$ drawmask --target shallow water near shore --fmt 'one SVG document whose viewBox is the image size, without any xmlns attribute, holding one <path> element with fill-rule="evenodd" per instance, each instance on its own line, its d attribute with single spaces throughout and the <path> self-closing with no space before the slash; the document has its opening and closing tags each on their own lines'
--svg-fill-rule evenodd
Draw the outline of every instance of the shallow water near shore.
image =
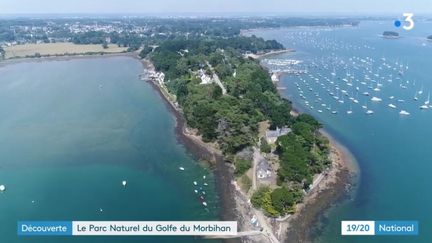
<svg viewBox="0 0 432 243">
<path fill-rule="evenodd" d="M 105 58 L 77 59 L 36 63 L 17 63 L 0 67 L 0 141 L 0 184 L 6 184 L 7 190 L 0 195 L 0 240 L 8 243 L 27 242 L 174 242 L 208 242 L 194 237 L 36 237 L 17 237 L 16 232 L 17 220 L 219 220 L 219 198 L 216 194 L 213 174 L 196 161 L 177 140 L 174 129 L 175 121 L 161 98 L 149 84 L 138 79 L 143 67 L 140 62 L 130 57 L 107 57 Z M 208 209 L 204 208 L 194 191 L 193 181 L 210 184 L 204 187 Z M 122 180 L 127 180 L 127 187 L 122 187 Z M 181 165 L 185 171 L 178 170 Z"/>
<path fill-rule="evenodd" d="M 432 228 L 431 213 L 428 206 L 432 204 L 432 196 L 427 193 L 432 182 L 430 175 L 432 151 L 430 148 L 432 109 L 424 110 L 418 108 L 427 100 L 428 92 L 432 92 L 431 65 L 432 43 L 426 40 L 432 26 L 431 22 L 417 21 L 415 29 L 409 32 L 400 30 L 401 38 L 394 40 L 384 39 L 378 36 L 387 30 L 393 30 L 392 21 L 367 21 L 354 28 L 297 28 L 273 30 L 260 30 L 252 33 L 259 36 L 280 41 L 287 47 L 296 49 L 296 53 L 284 54 L 271 58 L 277 60 L 293 59 L 303 61 L 299 66 L 308 67 L 308 73 L 318 78 L 317 83 L 307 75 L 283 75 L 278 85 L 287 89 L 280 89 L 281 94 L 293 101 L 300 110 L 313 115 L 321 121 L 328 132 L 351 151 L 357 160 L 361 175 L 353 200 L 338 206 L 329 211 L 325 226 L 316 241 L 325 242 L 430 242 L 432 231 L 426 230 Z M 419 236 L 413 237 L 340 237 L 340 220 L 418 220 L 421 228 Z M 346 96 L 343 104 L 339 103 L 320 86 L 324 76 L 332 80 L 342 89 L 348 90 L 348 96 L 354 96 L 358 100 L 358 104 L 351 102 Z M 372 90 L 359 84 L 365 78 L 360 60 L 365 58 L 372 71 L 371 76 L 378 75 L 381 91 L 375 91 L 377 84 L 366 81 L 367 85 L 373 85 Z M 398 65 L 397 70 L 377 69 L 383 63 Z M 352 87 L 347 86 L 343 80 L 349 74 L 354 75 Z M 323 101 L 316 104 L 314 92 L 318 92 Z M 366 115 L 363 105 L 374 111 L 374 115 Z M 403 66 L 404 75 L 397 75 L 399 64 Z M 295 82 L 299 83 L 305 97 L 301 97 Z M 331 111 L 321 107 L 321 103 L 331 104 Z M 399 110 L 407 110 L 411 115 L 400 115 Z M 381 102 L 370 101 L 373 96 L 381 98 Z M 336 86 L 330 86 L 330 91 L 337 95 Z M 371 95 L 367 98 L 361 94 L 367 90 Z M 355 86 L 361 87 L 357 96 Z M 387 106 L 392 103 L 398 108 L 396 109 Z M 301 82 L 300 77 L 306 78 L 306 83 Z M 418 101 L 413 100 L 416 92 L 418 96 Z M 331 72 L 337 73 L 334 80 Z M 353 113 L 346 114 L 351 108 Z M 336 111 L 337 115 L 330 112 Z M 417 93 L 422 90 L 422 94 Z"/>
</svg>

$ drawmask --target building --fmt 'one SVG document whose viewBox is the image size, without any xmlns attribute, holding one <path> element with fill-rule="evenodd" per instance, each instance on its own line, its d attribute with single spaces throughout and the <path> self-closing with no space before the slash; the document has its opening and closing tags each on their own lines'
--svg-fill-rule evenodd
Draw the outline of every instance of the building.
<svg viewBox="0 0 432 243">
<path fill-rule="evenodd" d="M 266 139 L 267 143 L 271 144 L 275 143 L 278 137 L 281 136 L 288 134 L 290 131 L 291 133 L 291 129 L 286 127 L 282 127 L 284 128 L 276 128 L 276 130 L 267 130 L 265 136 L 266 134 Z"/>
<path fill-rule="evenodd" d="M 150 71 L 148 75 L 150 76 L 148 77 L 154 80 L 160 84 L 161 85 L 165 84 L 164 83 L 165 75 L 163 72 L 158 72 Z"/>
<path fill-rule="evenodd" d="M 207 75 L 203 69 L 200 69 L 198 72 L 198 76 L 201 80 L 201 84 L 208 84 L 213 83 L 213 79 L 208 75 Z"/>
<path fill-rule="evenodd" d="M 260 161 L 257 166 L 257 178 L 260 179 L 265 179 L 271 177 L 272 174 L 270 166 L 267 160 L 264 159 Z"/>
</svg>

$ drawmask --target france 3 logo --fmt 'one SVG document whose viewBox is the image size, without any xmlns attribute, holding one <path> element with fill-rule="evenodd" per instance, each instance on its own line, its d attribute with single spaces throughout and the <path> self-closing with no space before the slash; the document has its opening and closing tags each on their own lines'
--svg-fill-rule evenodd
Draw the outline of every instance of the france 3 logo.
<svg viewBox="0 0 432 243">
<path fill-rule="evenodd" d="M 394 26 L 398 28 L 402 26 L 402 28 L 408 31 L 413 29 L 415 24 L 414 23 L 413 16 L 415 15 L 412 13 L 403 13 L 403 15 L 405 18 L 403 22 L 402 21 L 398 19 L 394 21 Z M 404 24 L 403 26 L 401 25 Z"/>
</svg>

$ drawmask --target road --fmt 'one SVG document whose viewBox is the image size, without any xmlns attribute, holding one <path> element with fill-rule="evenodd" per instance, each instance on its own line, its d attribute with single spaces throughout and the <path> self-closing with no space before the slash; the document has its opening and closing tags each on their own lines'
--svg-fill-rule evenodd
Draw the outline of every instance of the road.
<svg viewBox="0 0 432 243">
<path fill-rule="evenodd" d="M 208 67 L 209 67 L 213 74 L 212 77 L 213 79 L 216 83 L 222 90 L 222 94 L 224 95 L 227 94 L 227 91 L 223 84 L 216 73 L 214 69 L 207 60 L 206 63 Z"/>
</svg>

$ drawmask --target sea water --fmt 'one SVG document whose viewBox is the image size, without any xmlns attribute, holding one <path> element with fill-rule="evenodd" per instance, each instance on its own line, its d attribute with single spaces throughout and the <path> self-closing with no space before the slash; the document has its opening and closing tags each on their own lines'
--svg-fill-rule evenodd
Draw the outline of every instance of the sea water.
<svg viewBox="0 0 432 243">
<path fill-rule="evenodd" d="M 275 39 L 281 42 L 287 47 L 296 49 L 296 52 L 276 56 L 270 58 L 277 61 L 292 59 L 304 62 L 294 67 L 309 72 L 301 75 L 283 75 L 278 85 L 287 89 L 281 89 L 282 95 L 292 100 L 295 106 L 302 111 L 312 114 L 324 124 L 324 128 L 350 149 L 357 161 L 360 170 L 360 180 L 353 199 L 332 209 L 325 221 L 325 228 L 318 233 L 317 242 L 432 242 L 432 194 L 429 193 L 432 184 L 432 149 L 431 150 L 432 126 L 432 109 L 422 110 L 418 106 L 425 104 L 429 92 L 432 92 L 432 42 L 426 40 L 426 37 L 432 34 L 432 22 L 417 20 L 414 29 L 410 31 L 395 28 L 391 19 L 381 21 L 362 21 L 358 27 L 338 27 L 339 28 L 309 27 L 290 28 L 290 29 L 259 30 L 252 33 L 267 39 Z M 414 237 L 376 236 L 343 237 L 340 235 L 341 220 L 419 220 L 420 234 Z M 348 91 L 349 96 L 354 96 L 359 101 L 355 103 L 346 96 L 342 104 L 329 94 L 320 83 L 324 82 L 334 95 L 342 97 L 341 89 Z M 369 65 L 371 79 L 377 79 L 380 84 L 380 91 L 375 91 L 377 84 L 367 80 L 367 85 L 359 84 L 365 80 L 364 65 Z M 401 39 L 384 39 L 380 35 L 387 30 L 400 32 Z M 399 67 L 395 69 L 378 68 L 382 63 L 389 63 L 394 68 L 398 62 Z M 349 75 L 355 76 L 350 87 L 342 79 Z M 364 105 L 375 112 L 373 115 L 367 115 L 366 110 L 361 107 Z M 371 99 L 374 96 L 382 99 L 381 102 L 373 102 Z M 363 65 L 363 69 L 359 60 L 373 60 Z M 410 113 L 410 115 L 400 115 L 399 113 L 402 109 Z M 316 104 L 315 92 L 318 92 L 321 98 Z M 334 84 L 329 84 L 323 77 L 333 80 Z M 318 83 L 308 75 L 311 74 L 319 79 Z M 397 106 L 396 110 L 388 107 L 389 103 Z M 297 83 L 303 93 L 303 99 L 295 83 Z M 331 110 L 321 106 L 324 102 L 327 106 L 331 105 Z M 281 66 L 273 65 L 272 69 L 281 69 Z M 370 96 L 362 95 L 363 92 L 369 92 Z M 352 114 L 347 114 L 347 111 L 352 110 Z M 392 82 L 388 81 L 390 73 Z M 335 71 L 336 74 L 333 78 L 332 72 Z M 416 95 L 418 100 L 413 100 Z M 403 75 L 397 73 L 403 71 Z M 336 84 L 339 88 L 339 95 Z"/>
<path fill-rule="evenodd" d="M 6 185 L 6 191 L 0 194 L 0 243 L 36 242 L 52 243 L 63 242 L 179 242 L 202 241 L 192 237 L 46 237 L 17 237 L 17 221 L 30 220 L 105 221 L 192 220 L 218 220 L 219 207 L 212 174 L 189 155 L 183 146 L 177 142 L 174 129 L 175 121 L 161 98 L 149 84 L 137 78 L 142 71 L 141 62 L 128 57 L 109 57 L 111 58 L 75 59 L 66 61 L 26 62 L 0 67 L 0 184 Z M 207 210 L 194 192 L 194 180 L 201 186 L 205 182 Z M 128 181 L 126 186 L 121 185 L 123 180 Z M 178 169 L 184 167 L 184 172 Z"/>
</svg>

